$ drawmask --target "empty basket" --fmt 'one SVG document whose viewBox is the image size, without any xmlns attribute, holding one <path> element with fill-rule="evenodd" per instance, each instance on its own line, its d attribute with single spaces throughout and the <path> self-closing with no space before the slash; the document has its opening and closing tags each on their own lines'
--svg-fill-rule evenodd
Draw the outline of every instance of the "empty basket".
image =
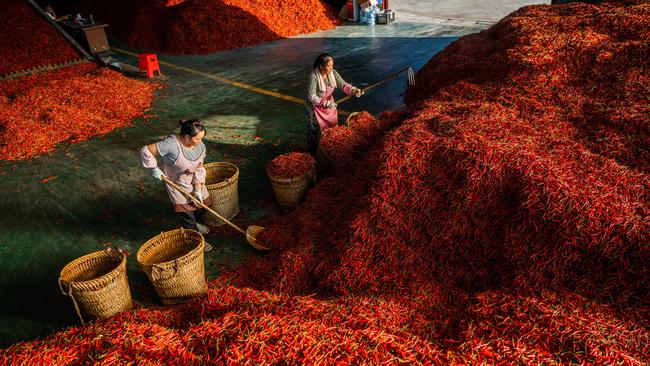
<svg viewBox="0 0 650 366">
<path fill-rule="evenodd" d="M 112 249 L 95 252 L 76 259 L 65 266 L 60 273 L 59 284 L 62 293 L 72 299 L 76 311 L 82 323 L 92 318 L 107 318 L 121 311 L 129 310 L 132 305 L 131 296 L 126 273 L 126 256 L 120 251 Z"/>
<path fill-rule="evenodd" d="M 228 220 L 234 218 L 239 212 L 238 185 L 239 170 L 236 165 L 225 162 L 212 162 L 204 165 L 206 172 L 206 186 L 212 199 L 211 208 Z M 211 214 L 205 214 L 204 219 L 205 223 L 212 226 L 220 226 L 226 224 Z"/>
<path fill-rule="evenodd" d="M 203 236 L 194 230 L 182 229 L 178 229 L 164 232 L 143 244 L 137 253 L 137 260 L 143 270 L 154 286 L 163 304 L 175 304 L 200 295 L 206 292 L 206 286 L 204 266 L 204 250 L 205 242 Z"/>
</svg>

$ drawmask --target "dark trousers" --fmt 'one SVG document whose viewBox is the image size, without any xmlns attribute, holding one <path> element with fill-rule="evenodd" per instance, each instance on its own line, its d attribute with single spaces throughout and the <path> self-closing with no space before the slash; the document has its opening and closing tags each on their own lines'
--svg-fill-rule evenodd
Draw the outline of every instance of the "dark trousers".
<svg viewBox="0 0 650 366">
<path fill-rule="evenodd" d="M 202 208 L 194 211 L 180 212 L 176 212 L 180 217 L 182 227 L 186 229 L 198 230 L 197 224 L 197 220 L 199 220 L 206 214 L 206 210 Z"/>
<path fill-rule="evenodd" d="M 316 157 L 316 153 L 319 145 L 320 139 L 320 128 L 318 129 L 312 129 L 308 130 L 307 139 L 307 144 L 308 152 L 314 157 Z"/>
<path fill-rule="evenodd" d="M 321 134 L 321 130 L 319 125 L 316 119 L 313 109 L 307 108 L 307 148 L 309 153 L 314 157 L 316 157 L 316 153 L 320 140 Z"/>
</svg>

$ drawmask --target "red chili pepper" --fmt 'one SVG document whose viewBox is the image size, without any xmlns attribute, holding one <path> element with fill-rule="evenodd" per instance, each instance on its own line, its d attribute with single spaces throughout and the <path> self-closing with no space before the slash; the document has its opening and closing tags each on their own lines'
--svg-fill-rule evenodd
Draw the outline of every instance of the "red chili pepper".
<svg viewBox="0 0 650 366">
<path fill-rule="evenodd" d="M 0 0 L 0 12 L 6 16 L 0 34 L 0 47 L 3 51 L 3 60 L 0 64 L 0 76 L 39 67 L 59 64 L 72 61 L 76 61 L 84 57 L 66 41 L 64 37 L 26 2 L 16 2 L 8 0 Z"/>
<path fill-rule="evenodd" d="M 46 183 L 57 178 L 57 176 L 47 176 L 49 177 L 40 180 L 40 182 L 45 183 Z"/>
<path fill-rule="evenodd" d="M 408 92 L 405 109 L 373 119 L 368 114 L 353 117 L 349 127 L 332 129 L 323 140 L 347 162 L 320 179 L 303 204 L 288 213 L 267 218 L 270 223 L 257 239 L 274 247 L 265 256 L 254 256 L 241 266 L 226 268 L 210 283 L 206 296 L 177 306 L 135 310 L 31 342 L 18 343 L 0 352 L 0 362 L 15 364 L 220 364 L 229 363 L 280 364 L 609 364 L 648 365 L 648 261 L 650 169 L 646 158 L 648 77 L 647 34 L 650 24 L 647 2 L 627 1 L 600 5 L 532 6 L 520 9 L 488 30 L 459 39 L 429 62 L 418 74 L 418 84 Z M 52 104 L 46 114 L 57 114 L 57 106 Z"/>
<path fill-rule="evenodd" d="M 50 152 L 63 142 L 74 143 L 85 140 L 93 136 L 106 134 L 117 128 L 130 125 L 132 121 L 150 107 L 153 99 L 153 91 L 157 86 L 145 82 L 129 79 L 116 72 L 90 65 L 74 66 L 8 81 L 0 82 L 0 126 L 3 130 L 0 146 L 0 160 L 19 160 Z M 2 98 L 12 94 L 12 101 L 3 104 Z"/>
<path fill-rule="evenodd" d="M 169 54 L 205 54 L 267 42 L 297 35 L 335 28 L 341 21 L 337 16 L 339 9 L 333 9 L 323 1 L 315 0 L 268 0 L 262 5 L 256 1 L 240 0 L 208 1 L 184 1 L 180 0 L 158 1 L 144 1 L 124 2 L 120 12 L 115 12 L 114 7 L 100 1 L 88 1 L 81 4 L 80 12 L 94 14 L 95 18 L 100 19 L 110 24 L 109 31 L 130 45 L 142 48 L 153 49 Z"/>
<path fill-rule="evenodd" d="M 315 159 L 308 154 L 295 152 L 293 153 L 283 154 L 270 161 L 267 165 L 267 174 L 274 177 L 285 178 L 293 178 L 307 174 L 315 168 Z"/>
</svg>

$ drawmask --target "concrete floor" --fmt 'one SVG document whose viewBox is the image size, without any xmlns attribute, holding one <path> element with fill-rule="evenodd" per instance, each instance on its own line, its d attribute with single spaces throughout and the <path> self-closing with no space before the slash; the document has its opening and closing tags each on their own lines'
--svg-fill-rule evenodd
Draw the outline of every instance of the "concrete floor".
<svg viewBox="0 0 650 366">
<path fill-rule="evenodd" d="M 178 119 L 192 117 L 205 120 L 209 133 L 205 140 L 208 150 L 206 161 L 230 161 L 240 167 L 240 224 L 255 223 L 278 210 L 263 167 L 269 160 L 282 153 L 305 149 L 305 111 L 302 103 L 295 103 L 242 89 L 204 77 L 162 65 L 168 87 L 159 92 L 151 113 L 157 115 L 149 122 L 138 121 L 134 126 L 63 148 L 59 151 L 24 162 L 0 162 L 0 257 L 0 293 L 7 294 L 0 302 L 0 346 L 46 334 L 63 327 L 78 324 L 71 302 L 60 293 L 56 284 L 59 272 L 66 263 L 82 255 L 115 245 L 130 252 L 127 263 L 128 276 L 134 301 L 153 307 L 158 301 L 152 287 L 139 269 L 134 254 L 142 243 L 161 232 L 175 227 L 177 222 L 161 184 L 153 180 L 139 164 L 136 150 L 145 144 L 157 141 L 161 136 L 178 132 Z M 211 55 L 193 56 L 158 55 L 162 61 L 302 99 L 313 60 L 321 51 L 335 54 L 336 69 L 350 82 L 362 87 L 406 66 L 419 69 L 437 52 L 461 35 L 475 30 L 422 24 L 399 23 L 384 27 L 347 24 L 335 30 Z M 239 235 L 207 237 L 215 249 L 206 255 L 206 273 L 209 278 L 217 277 L 221 268 L 260 254 L 251 249 Z M 405 75 L 367 93 L 364 97 L 341 104 L 341 108 L 351 111 L 368 110 L 374 113 L 401 106 L 406 82 Z M 131 64 L 137 64 L 135 57 L 116 53 L 114 57 Z M 58 176 L 46 184 L 38 181 L 47 176 Z"/>
<path fill-rule="evenodd" d="M 389 4 L 390 8 L 396 11 L 397 17 L 400 21 L 413 22 L 436 23 L 455 23 L 460 26 L 475 27 L 482 27 L 489 26 L 518 8 L 529 5 L 536 4 L 550 4 L 551 0 L 438 0 L 389 0 Z"/>
<path fill-rule="evenodd" d="M 152 287 L 136 265 L 134 252 L 148 239 L 163 231 L 173 228 L 177 223 L 160 182 L 155 182 L 139 164 L 136 152 L 140 146 L 157 140 L 160 136 L 177 132 L 177 119 L 195 117 L 205 121 L 209 131 L 206 141 L 208 152 L 207 161 L 231 161 L 240 167 L 240 223 L 255 223 L 278 210 L 264 171 L 265 164 L 277 154 L 304 149 L 305 131 L 304 105 L 253 92 L 163 65 L 168 87 L 160 92 L 151 112 L 157 116 L 149 122 L 137 121 L 135 126 L 64 148 L 60 151 L 25 162 L 0 162 L 0 234 L 0 293 L 5 294 L 0 301 L 0 347 L 46 334 L 63 327 L 78 324 L 70 300 L 60 294 L 56 284 L 59 272 L 66 263 L 79 256 L 111 245 L 121 247 L 133 253 L 128 259 L 128 274 L 134 300 L 149 306 L 158 303 Z M 485 19 L 493 19 L 514 9 L 514 0 L 493 8 L 478 2 L 463 7 L 460 1 L 451 2 L 444 9 L 432 9 L 433 1 L 423 0 L 417 10 L 411 6 L 415 1 L 392 1 L 400 20 L 394 24 L 369 26 L 347 23 L 336 29 L 211 55 L 193 56 L 171 56 L 159 54 L 161 60 L 302 99 L 313 60 L 322 51 L 335 55 L 335 67 L 349 83 L 364 86 L 406 66 L 419 69 L 436 53 L 459 37 L 486 27 Z M 405 75 L 339 106 L 348 111 L 366 110 L 375 113 L 401 106 L 406 80 Z M 217 277 L 220 268 L 258 254 L 237 235 L 208 237 L 215 249 L 206 256 L 206 272 L 209 278 Z M 115 57 L 127 63 L 138 64 L 132 56 L 116 53 Z M 48 176 L 59 177 L 45 185 L 38 180 Z M 434 11 L 437 16 L 450 16 L 457 20 L 430 18 Z M 483 8 L 492 10 L 476 21 Z M 476 17 L 472 22 L 459 18 Z"/>
</svg>

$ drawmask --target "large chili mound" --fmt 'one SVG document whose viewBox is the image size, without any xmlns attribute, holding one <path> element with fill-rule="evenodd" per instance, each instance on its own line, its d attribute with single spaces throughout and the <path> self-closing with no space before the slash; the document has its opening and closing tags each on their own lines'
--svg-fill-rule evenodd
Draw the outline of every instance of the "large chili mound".
<svg viewBox="0 0 650 366">
<path fill-rule="evenodd" d="M 91 1 L 59 2 L 61 7 L 94 15 L 94 18 L 109 24 L 108 31 L 133 47 L 150 49 L 169 54 L 205 54 L 253 45 L 297 35 L 335 28 L 340 22 L 332 8 L 320 0 L 269 0 L 261 1 L 239 0 L 136 0 L 112 2 L 92 0 Z"/>
<path fill-rule="evenodd" d="M 650 4 L 646 1 L 627 1 L 600 5 L 532 6 L 515 12 L 487 31 L 460 39 L 430 61 L 417 75 L 417 86 L 407 91 L 408 108 L 373 120 L 366 114 L 349 126 L 360 138 L 338 133 L 348 145 L 336 156 L 346 163 L 338 165 L 311 190 L 304 204 L 285 216 L 275 217 L 259 240 L 273 245 L 273 250 L 212 282 L 207 298 L 163 310 L 139 310 L 50 336 L 46 340 L 16 344 L 1 354 L 13 364 L 134 361 L 155 364 L 197 364 L 219 362 L 286 363 L 353 362 L 362 364 L 395 363 L 618 364 L 641 365 L 650 363 L 648 265 L 650 178 L 648 174 L 648 128 Z"/>
<path fill-rule="evenodd" d="M 64 68 L 7 81 L 0 82 L 0 160 L 21 160 L 54 151 L 60 143 L 73 143 L 110 132 L 117 128 L 131 125 L 134 119 L 141 116 L 150 107 L 154 97 L 155 84 L 130 79 L 117 72 L 90 64 Z"/>
</svg>

